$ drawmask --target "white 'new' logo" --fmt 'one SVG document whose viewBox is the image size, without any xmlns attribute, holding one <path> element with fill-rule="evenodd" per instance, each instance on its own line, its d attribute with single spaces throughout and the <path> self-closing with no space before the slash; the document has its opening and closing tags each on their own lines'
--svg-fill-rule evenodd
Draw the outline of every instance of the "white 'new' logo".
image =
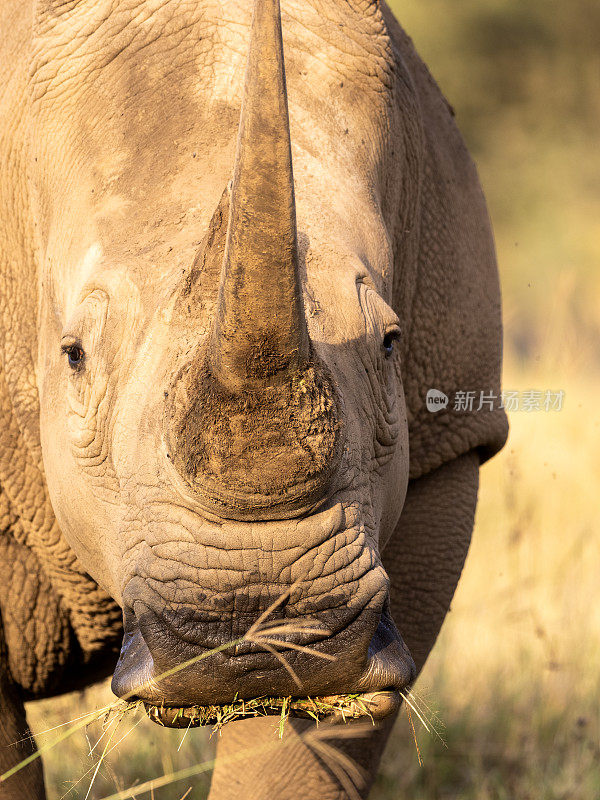
<svg viewBox="0 0 600 800">
<path fill-rule="evenodd" d="M 448 396 L 439 390 L 433 388 L 428 390 L 426 397 L 426 406 L 429 412 L 435 413 L 447 407 L 449 400 Z"/>
</svg>

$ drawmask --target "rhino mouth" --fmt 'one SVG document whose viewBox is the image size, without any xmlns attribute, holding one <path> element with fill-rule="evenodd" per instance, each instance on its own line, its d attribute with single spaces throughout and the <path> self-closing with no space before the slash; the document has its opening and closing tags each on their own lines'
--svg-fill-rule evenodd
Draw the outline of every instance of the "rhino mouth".
<svg viewBox="0 0 600 800">
<path fill-rule="evenodd" d="M 281 697 L 260 697 L 249 700 L 235 700 L 229 705 L 191 706 L 178 707 L 143 703 L 147 717 L 160 726 L 172 728 L 185 728 L 205 726 L 221 727 L 229 722 L 241 719 L 272 715 L 282 717 L 290 716 L 308 719 L 321 720 L 326 718 L 343 721 L 352 719 L 367 718 L 375 722 L 384 719 L 398 710 L 402 701 L 402 690 L 396 689 L 378 691 L 305 698 Z"/>
<path fill-rule="evenodd" d="M 398 710 L 404 692 L 416 678 L 416 669 L 412 658 L 389 614 L 389 606 L 386 602 L 370 644 L 362 672 L 347 682 L 339 672 L 335 687 L 326 683 L 328 692 L 313 692 L 309 687 L 306 696 L 301 693 L 302 686 L 296 686 L 294 693 L 288 688 L 281 693 L 282 684 L 265 682 L 245 684 L 242 679 L 238 685 L 251 689 L 251 693 L 236 690 L 235 683 L 226 687 L 213 685 L 211 693 L 202 692 L 190 685 L 181 672 L 171 676 L 173 680 L 165 682 L 161 675 L 153 677 L 151 656 L 140 637 L 136 637 L 130 646 L 135 653 L 136 667 L 133 674 L 129 670 L 127 683 L 123 683 L 123 676 L 118 667 L 113 678 L 113 691 L 124 699 L 142 702 L 149 718 L 156 723 L 165 727 L 195 727 L 203 725 L 220 725 L 236 719 L 276 714 L 284 716 L 353 719 L 365 716 L 378 721 Z"/>
</svg>

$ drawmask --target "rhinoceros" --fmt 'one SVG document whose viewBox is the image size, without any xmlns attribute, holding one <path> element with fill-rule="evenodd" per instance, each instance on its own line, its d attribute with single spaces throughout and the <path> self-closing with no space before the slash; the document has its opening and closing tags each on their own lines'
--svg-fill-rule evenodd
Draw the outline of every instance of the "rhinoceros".
<svg viewBox="0 0 600 800">
<path fill-rule="evenodd" d="M 0 6 L 0 297 L 0 504 L 4 576 L 0 582 L 0 771 L 5 772 L 30 753 L 23 702 L 77 689 L 112 673 L 116 696 L 144 701 L 156 720 L 168 725 L 187 709 L 231 704 L 234 699 L 359 697 L 379 724 L 336 743 L 366 771 L 361 795 L 368 795 L 399 701 L 422 667 L 449 608 L 470 542 L 481 463 L 502 448 L 508 427 L 499 396 L 501 345 L 500 295 L 492 234 L 478 178 L 446 101 L 383 0 L 283 0 L 243 0 L 180 2 L 172 0 L 6 0 Z M 290 718 L 290 736 L 273 749 L 273 719 L 261 716 L 234 721 L 222 730 L 210 798 L 343 798 L 350 791 L 303 736 L 313 722 Z M 44 797 L 39 758 L 0 784 L 1 798 Z"/>
</svg>

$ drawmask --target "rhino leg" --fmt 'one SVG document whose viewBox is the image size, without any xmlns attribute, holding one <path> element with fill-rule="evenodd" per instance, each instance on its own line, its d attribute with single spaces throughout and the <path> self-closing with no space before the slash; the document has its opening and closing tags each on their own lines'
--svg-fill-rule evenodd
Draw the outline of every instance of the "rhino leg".
<svg viewBox="0 0 600 800">
<path fill-rule="evenodd" d="M 470 451 L 430 473 L 410 482 L 402 514 L 395 532 L 387 544 L 382 554 L 384 565 L 390 577 L 392 615 L 420 671 L 434 644 L 450 606 L 464 563 L 470 543 L 478 491 L 479 457 L 475 451 Z"/>
<path fill-rule="evenodd" d="M 393 714 L 377 727 L 362 722 L 355 738 L 336 738 L 331 730 L 320 740 L 326 748 L 310 745 L 310 734 L 315 731 L 315 723 L 310 720 L 288 719 L 283 740 L 279 742 L 277 730 L 279 722 L 277 717 L 264 717 L 236 722 L 224 727 L 219 739 L 216 765 L 208 800 L 321 800 L 348 800 L 357 796 L 355 791 L 351 795 L 337 776 L 346 770 L 340 768 L 342 761 L 347 759 L 364 774 L 360 785 L 354 784 L 360 797 L 367 798 L 385 745 L 395 719 Z M 341 728 L 342 735 L 358 723 L 351 722 Z M 336 728 L 321 722 L 317 731 L 322 735 L 327 727 Z M 333 759 L 330 754 L 334 747 L 339 756 Z"/>
<path fill-rule="evenodd" d="M 23 700 L 20 691 L 11 678 L 7 660 L 7 653 L 3 630 L 0 622 L 0 773 L 1 775 L 37 750 L 26 719 Z M 0 784 L 0 800 L 44 800 L 45 796 L 41 759 L 38 758 L 20 771 Z"/>
</svg>

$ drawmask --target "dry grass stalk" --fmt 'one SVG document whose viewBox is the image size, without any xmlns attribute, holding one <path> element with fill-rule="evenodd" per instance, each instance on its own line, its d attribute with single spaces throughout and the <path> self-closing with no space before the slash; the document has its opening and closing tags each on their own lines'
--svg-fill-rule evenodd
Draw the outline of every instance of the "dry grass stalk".
<svg viewBox="0 0 600 800">
<path fill-rule="evenodd" d="M 326 740 L 330 738 L 340 739 L 363 738 L 372 733 L 373 726 L 366 724 L 354 724 L 348 727 L 329 724 L 312 729 L 302 736 L 304 742 L 326 765 L 342 786 L 351 800 L 361 800 L 361 790 L 366 786 L 366 774 L 363 768 L 359 765 L 348 755 Z"/>
</svg>

